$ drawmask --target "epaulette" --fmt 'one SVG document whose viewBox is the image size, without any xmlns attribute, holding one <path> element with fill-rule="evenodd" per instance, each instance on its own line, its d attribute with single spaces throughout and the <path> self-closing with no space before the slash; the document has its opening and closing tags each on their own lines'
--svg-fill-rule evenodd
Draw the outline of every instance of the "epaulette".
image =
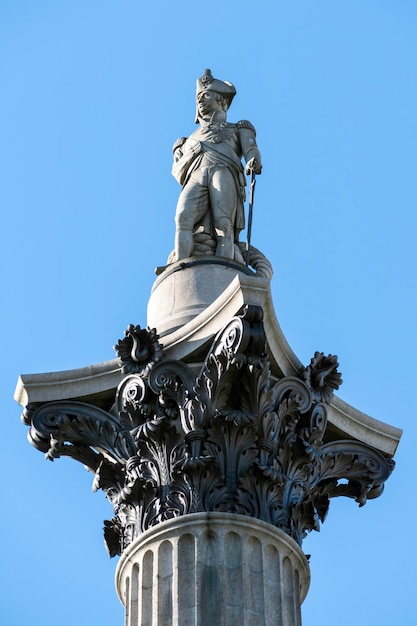
<svg viewBox="0 0 417 626">
<path fill-rule="evenodd" d="M 242 120 L 238 122 L 237 121 L 237 126 L 239 129 L 242 128 L 252 130 L 256 136 L 256 131 L 253 125 L 247 120 Z"/>
<path fill-rule="evenodd" d="M 183 145 L 187 139 L 187 137 L 182 137 L 178 139 L 177 139 L 174 144 L 172 148 L 172 152 L 175 152 L 175 150 Z"/>
</svg>

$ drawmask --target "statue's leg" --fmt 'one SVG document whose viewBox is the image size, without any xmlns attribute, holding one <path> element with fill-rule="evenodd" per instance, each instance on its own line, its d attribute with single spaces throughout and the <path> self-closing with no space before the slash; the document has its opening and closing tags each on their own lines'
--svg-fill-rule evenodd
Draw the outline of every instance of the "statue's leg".
<svg viewBox="0 0 417 626">
<path fill-rule="evenodd" d="M 208 209 L 208 195 L 207 188 L 203 183 L 203 176 L 197 171 L 192 176 L 181 192 L 178 200 L 175 219 L 176 223 L 175 248 L 175 252 L 176 260 L 180 260 L 191 256 L 194 245 L 193 232 L 195 225 L 204 215 Z"/>
<path fill-rule="evenodd" d="M 234 226 L 238 200 L 236 185 L 234 178 L 230 171 L 224 166 L 217 166 L 212 170 L 209 188 L 210 202 L 217 239 L 216 255 L 232 259 L 234 258 Z"/>
</svg>

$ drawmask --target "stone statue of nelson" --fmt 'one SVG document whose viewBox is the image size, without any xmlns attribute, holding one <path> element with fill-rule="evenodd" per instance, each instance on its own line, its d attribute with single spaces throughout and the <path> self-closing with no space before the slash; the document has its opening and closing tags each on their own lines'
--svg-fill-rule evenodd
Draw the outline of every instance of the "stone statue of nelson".
<svg viewBox="0 0 417 626">
<path fill-rule="evenodd" d="M 260 174 L 262 169 L 260 153 L 256 143 L 256 132 L 251 123 L 245 120 L 234 123 L 226 122 L 226 113 L 236 93 L 235 87 L 230 83 L 213 78 L 210 70 L 205 70 L 203 76 L 197 80 L 196 101 L 196 122 L 201 125 L 190 137 L 177 140 L 173 146 L 174 160 L 172 172 L 177 181 L 182 185 L 176 211 L 175 261 L 195 255 L 194 248 L 199 232 L 209 231 L 215 246 L 210 253 L 218 256 L 243 262 L 242 255 L 235 244 L 244 225 L 245 176 L 241 158 L 244 157 L 246 162 L 246 173 Z"/>
</svg>

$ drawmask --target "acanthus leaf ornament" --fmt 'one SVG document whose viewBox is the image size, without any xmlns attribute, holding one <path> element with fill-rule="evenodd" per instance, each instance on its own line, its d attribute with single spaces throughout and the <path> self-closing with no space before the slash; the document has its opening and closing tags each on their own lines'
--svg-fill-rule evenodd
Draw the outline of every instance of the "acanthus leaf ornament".
<svg viewBox="0 0 417 626">
<path fill-rule="evenodd" d="M 125 339 L 118 343 L 119 355 L 128 374 L 119 385 L 111 413 L 80 401 L 51 402 L 26 411 L 25 421 L 30 424 L 30 441 L 52 460 L 64 454 L 85 464 L 94 474 L 93 488 L 103 490 L 114 508 L 114 519 L 105 522 L 105 539 L 110 556 L 121 553 L 133 540 L 148 528 L 174 517 L 204 511 L 226 511 L 258 518 L 283 530 L 300 544 L 309 531 L 319 529 L 327 514 L 330 498 L 342 495 L 353 498 L 362 506 L 368 499 L 379 495 L 393 468 L 393 462 L 374 449 L 352 439 L 342 441 L 327 433 L 327 404 L 341 381 L 336 357 L 317 352 L 302 376 L 272 377 L 267 356 L 261 308 L 245 307 L 215 338 L 198 373 L 187 363 L 166 358 L 154 332 L 130 325 Z"/>
</svg>

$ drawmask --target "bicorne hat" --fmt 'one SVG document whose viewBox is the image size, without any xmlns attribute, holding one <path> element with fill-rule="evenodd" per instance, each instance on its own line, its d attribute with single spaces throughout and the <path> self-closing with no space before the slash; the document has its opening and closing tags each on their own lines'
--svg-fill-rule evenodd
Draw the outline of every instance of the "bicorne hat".
<svg viewBox="0 0 417 626">
<path fill-rule="evenodd" d="M 233 84 L 227 81 L 222 81 L 213 77 L 210 69 L 206 69 L 201 77 L 196 80 L 196 98 L 201 93 L 205 91 L 213 91 L 223 96 L 227 103 L 227 108 L 229 108 L 236 93 L 236 90 Z M 197 110 L 196 119 L 196 123 L 198 123 L 198 112 Z"/>
</svg>

